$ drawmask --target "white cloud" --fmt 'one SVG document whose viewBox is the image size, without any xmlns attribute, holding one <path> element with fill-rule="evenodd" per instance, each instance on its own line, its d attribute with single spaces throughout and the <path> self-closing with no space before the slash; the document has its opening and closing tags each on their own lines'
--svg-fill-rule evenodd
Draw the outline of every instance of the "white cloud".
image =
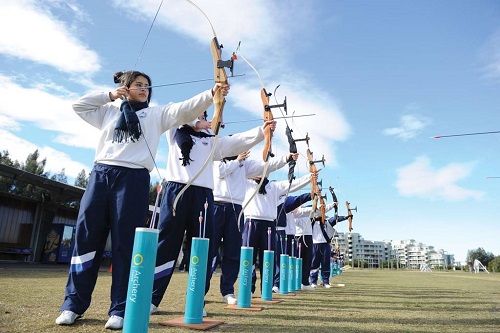
<svg viewBox="0 0 500 333">
<path fill-rule="evenodd" d="M 500 78 L 500 29 L 496 31 L 480 50 L 479 53 L 481 60 L 485 64 L 483 68 L 484 76 L 490 78 Z"/>
<path fill-rule="evenodd" d="M 416 158 L 414 162 L 397 170 L 397 176 L 396 187 L 401 195 L 409 197 L 418 197 L 430 199 L 441 199 L 449 201 L 460 201 L 470 199 L 481 199 L 485 193 L 478 191 L 464 188 L 458 185 L 458 182 L 468 177 L 472 170 L 471 165 L 454 163 L 443 167 L 440 169 L 433 169 L 429 157 L 421 156 Z"/>
<path fill-rule="evenodd" d="M 2 114 L 0 114 L 0 128 L 9 129 L 15 131 L 19 130 L 20 129 L 20 125 L 18 122 L 11 118 Z"/>
<path fill-rule="evenodd" d="M 74 37 L 72 29 L 67 23 L 53 16 L 50 10 L 49 4 L 59 4 L 55 2 L 49 3 L 31 0 L 1 0 L 0 5 L 2 16 L 0 23 L 0 45 L 0 53 L 17 58 L 51 66 L 58 70 L 69 73 L 92 73 L 100 70 L 98 55 Z M 80 13 L 76 12 L 77 8 L 75 4 L 71 4 L 71 10 L 75 11 L 77 16 L 81 17 Z M 16 33 L 9 33 L 14 29 Z"/>
<path fill-rule="evenodd" d="M 71 105 L 75 98 L 71 95 L 64 97 L 55 96 L 45 91 L 43 86 L 38 84 L 33 88 L 20 86 L 9 78 L 0 74 L 0 85 L 2 88 L 0 91 L 0 115 L 8 119 L 13 123 L 30 122 L 40 129 L 53 132 L 57 135 L 55 141 L 64 144 L 77 147 L 95 149 L 98 139 L 98 130 L 82 121 L 73 111 Z M 16 128 L 19 129 L 18 124 Z M 9 128 L 11 130 L 15 128 Z"/>
<path fill-rule="evenodd" d="M 351 133 L 351 129 L 339 106 L 323 87 L 313 83 L 305 69 L 295 68 L 290 63 L 295 52 L 294 45 L 299 40 L 308 44 L 311 40 L 311 33 L 316 27 L 315 15 L 310 3 L 272 2 L 264 0 L 240 0 L 237 6 L 231 6 L 231 14 L 219 9 L 227 6 L 227 2 L 219 0 L 202 1 L 195 2 L 206 14 L 213 24 L 220 43 L 225 45 L 223 58 L 227 59 L 238 43 L 242 41 L 240 54 L 245 56 L 256 67 L 263 79 L 267 89 L 272 92 L 277 85 L 281 84 L 278 94 L 279 103 L 287 96 L 290 115 L 295 110 L 297 114 L 316 113 L 314 117 L 295 119 L 294 137 L 305 136 L 307 131 L 311 137 L 311 148 L 318 159 L 324 154 L 330 167 L 336 164 L 334 141 L 344 141 Z M 206 18 L 186 1 L 163 3 L 155 24 L 188 36 L 208 47 L 208 42 L 212 37 L 212 32 Z M 238 70 L 247 72 L 246 77 L 231 81 L 231 91 L 228 101 L 243 109 L 247 110 L 258 117 L 262 117 L 262 105 L 260 97 L 260 84 L 255 73 L 240 57 L 236 64 Z M 113 4 L 136 19 L 150 22 L 157 11 L 159 3 L 153 0 L 131 0 L 124 3 L 117 0 Z M 278 133 L 273 140 L 273 146 L 280 152 L 288 152 L 288 143 L 284 135 L 285 125 L 282 120 L 278 125 Z M 305 151 L 306 144 L 297 143 L 299 150 Z M 281 115 L 277 109 L 273 109 L 273 114 L 277 116 Z M 252 149 L 257 152 L 259 147 Z"/>
<path fill-rule="evenodd" d="M 418 135 L 426 126 L 430 124 L 430 120 L 422 116 L 415 114 L 407 114 L 400 117 L 400 123 L 398 127 L 388 128 L 383 130 L 383 134 L 390 136 L 395 136 L 404 140 L 412 139 Z"/>
<path fill-rule="evenodd" d="M 220 9 L 228 6 L 227 1 L 217 0 L 195 1 L 197 6 L 205 13 L 212 23 L 220 42 L 226 46 L 225 55 L 230 54 L 229 47 L 236 47 L 239 41 L 243 41 L 243 48 L 251 60 L 260 55 L 263 59 L 277 58 L 277 54 L 284 58 L 282 46 L 287 44 L 291 40 L 300 39 L 300 33 L 303 32 L 302 26 L 306 25 L 311 26 L 314 22 L 314 15 L 308 8 L 308 4 L 304 2 L 295 5 L 291 2 L 282 3 L 263 0 L 239 0 L 237 6 L 231 6 L 230 11 Z M 171 1 L 163 4 L 155 23 L 193 38 L 203 44 L 208 46 L 207 42 L 213 36 L 208 20 L 193 6 L 186 1 Z M 159 4 L 158 0 L 131 0 L 126 2 L 115 0 L 114 4 L 119 10 L 124 11 L 133 18 L 150 23 L 158 9 Z M 301 22 L 300 26 L 295 22 Z"/>
<path fill-rule="evenodd" d="M 288 108 L 288 115 L 311 114 L 315 116 L 286 119 L 293 131 L 292 135 L 296 139 L 304 138 L 307 133 L 310 137 L 310 146 L 317 160 L 324 154 L 329 166 L 336 165 L 334 141 L 344 141 L 350 134 L 350 127 L 336 103 L 329 96 L 307 92 L 292 82 L 289 82 L 278 90 L 278 103 L 282 103 L 286 95 Z M 260 86 L 251 86 L 239 83 L 232 85 L 230 98 L 237 106 L 247 110 L 258 118 L 262 118 L 263 106 L 260 97 Z M 288 153 L 288 141 L 284 134 L 286 126 L 284 120 L 278 120 L 277 131 L 273 139 L 273 145 L 278 145 L 279 151 Z M 297 149 L 304 154 L 307 147 L 305 143 L 297 142 Z M 272 110 L 274 117 L 281 117 L 282 113 L 276 108 Z M 273 96 L 270 105 L 277 104 Z"/>
<path fill-rule="evenodd" d="M 207 14 L 212 22 L 220 40 L 225 45 L 224 56 L 228 56 L 239 41 L 243 41 L 242 51 L 256 66 L 271 90 L 278 84 L 282 84 L 279 95 L 288 97 L 290 111 L 298 114 L 315 113 L 314 117 L 295 119 L 294 138 L 303 137 L 307 131 L 311 137 L 311 148 L 318 159 L 324 154 L 329 166 L 336 165 L 335 142 L 345 140 L 350 134 L 351 130 L 338 105 L 323 87 L 313 84 L 306 73 L 290 66 L 290 58 L 293 53 L 291 41 L 301 39 L 301 35 L 309 33 L 295 23 L 299 21 L 314 31 L 314 16 L 307 4 L 274 3 L 259 1 L 240 1 L 237 6 L 232 7 L 230 15 L 218 9 L 228 5 L 222 1 L 202 1 L 196 2 Z M 15 57 L 53 66 L 59 70 L 70 72 L 94 72 L 100 69 L 98 56 L 78 39 L 77 26 L 67 21 L 70 16 L 76 21 L 88 19 L 78 3 L 55 0 L 47 3 L 28 0 L 7 0 L 0 3 L 0 10 L 22 18 L 16 22 L 0 23 L 0 29 L 6 24 L 20 31 L 14 39 L 3 34 L 0 38 L 0 52 Z M 71 102 L 78 97 L 60 84 L 46 79 L 23 78 L 23 82 L 18 78 L 8 78 L 0 74 L 0 84 L 6 88 L 0 91 L 0 114 L 19 129 L 27 121 L 42 130 L 49 131 L 52 141 L 72 146 L 94 149 L 98 137 L 97 130 L 87 125 L 71 111 Z M 164 4 L 155 24 L 184 34 L 208 47 L 208 40 L 212 37 L 209 25 L 203 15 L 187 2 L 169 2 Z M 260 86 L 255 76 L 242 60 L 236 64 L 248 72 L 246 79 L 238 80 L 242 84 L 232 82 L 231 102 L 261 117 Z M 150 24 L 159 4 L 156 0 L 114 1 L 114 5 L 133 19 Z M 280 152 L 288 151 L 288 144 L 284 135 L 285 124 L 280 121 L 273 145 Z M 102 88 L 87 77 L 78 77 L 78 83 L 95 90 Z M 58 16 L 62 7 L 72 13 L 63 20 Z M 47 47 L 47 40 L 57 40 L 57 47 Z M 299 150 L 305 151 L 306 144 L 298 143 Z M 32 25 L 37 27 L 31 36 L 28 32 Z M 279 115 L 279 110 L 273 110 L 274 115 Z M 45 41 L 45 45 L 40 46 L 40 40 Z M 30 26 L 24 20 L 30 20 Z M 267 82 L 270 77 L 274 82 Z"/>
</svg>

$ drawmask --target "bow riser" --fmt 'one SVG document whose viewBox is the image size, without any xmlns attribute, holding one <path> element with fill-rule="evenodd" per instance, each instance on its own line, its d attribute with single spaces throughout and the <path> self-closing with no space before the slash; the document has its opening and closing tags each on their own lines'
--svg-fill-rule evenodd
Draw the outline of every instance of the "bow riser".
<svg viewBox="0 0 500 333">
<path fill-rule="evenodd" d="M 214 68 L 214 79 L 215 83 L 228 84 L 228 79 L 227 75 L 225 71 L 225 64 L 221 65 L 222 50 L 216 36 L 211 40 L 211 51 L 213 60 Z M 223 110 L 225 103 L 225 99 L 220 89 L 213 95 L 214 111 L 214 115 L 212 119 L 211 127 L 213 132 L 217 135 L 220 129 L 222 122 L 222 118 Z M 232 59 L 229 65 L 232 71 Z"/>
<path fill-rule="evenodd" d="M 264 139 L 263 160 L 265 163 L 272 155 L 272 143 L 271 145 L 273 133 L 269 125 L 264 130 Z M 264 109 L 263 116 L 264 121 L 274 120 L 274 118 L 269 105 L 269 98 L 270 94 L 268 94 L 264 87 L 261 90 L 261 98 L 263 105 Z"/>
<path fill-rule="evenodd" d="M 311 181 L 311 196 L 315 201 L 319 200 L 320 204 L 321 219 L 321 223 L 324 224 L 326 220 L 326 204 L 324 200 L 324 197 L 321 192 L 321 187 L 317 184 L 320 183 L 313 177 Z M 318 171 L 315 164 L 315 163 L 319 161 L 314 161 L 313 154 L 308 148 L 307 151 L 307 156 L 309 163 L 309 169 L 311 174 L 317 174 Z M 316 212 L 316 207 L 313 207 L 313 212 Z M 324 163 L 324 158 L 320 161 Z"/>
<path fill-rule="evenodd" d="M 350 204 L 347 200 L 346 202 L 346 206 L 348 215 L 349 231 L 350 233 L 353 229 L 352 224 L 352 213 L 350 208 Z"/>
</svg>

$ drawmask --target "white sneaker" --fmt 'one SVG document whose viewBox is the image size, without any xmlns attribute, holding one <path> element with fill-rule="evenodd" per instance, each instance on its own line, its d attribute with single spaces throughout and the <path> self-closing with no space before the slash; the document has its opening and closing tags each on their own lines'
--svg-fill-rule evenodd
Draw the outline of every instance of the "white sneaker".
<svg viewBox="0 0 500 333">
<path fill-rule="evenodd" d="M 151 304 L 150 307 L 150 315 L 153 314 L 157 313 L 158 311 L 158 307 L 153 304 Z"/>
<path fill-rule="evenodd" d="M 312 291 L 316 289 L 310 285 L 303 285 L 302 283 L 301 287 L 303 287 L 300 289 L 310 291 Z"/>
<path fill-rule="evenodd" d="M 277 286 L 273 286 L 272 288 L 272 292 L 275 293 L 279 293 L 279 288 Z"/>
<path fill-rule="evenodd" d="M 123 323 L 124 319 L 122 317 L 114 315 L 112 315 L 108 320 L 104 327 L 107 329 L 122 329 L 123 327 Z"/>
<path fill-rule="evenodd" d="M 204 306 L 202 316 L 205 317 L 207 317 L 208 316 L 206 311 L 205 308 Z"/>
<path fill-rule="evenodd" d="M 55 321 L 56 324 L 61 325 L 72 325 L 75 321 L 77 319 L 82 317 L 82 315 L 80 315 L 68 310 L 64 310 L 58 317 Z"/>
<path fill-rule="evenodd" d="M 331 288 L 331 285 L 329 284 L 324 284 L 324 287 L 327 288 Z"/>
<path fill-rule="evenodd" d="M 228 294 L 223 296 L 223 302 L 227 304 L 232 305 L 237 304 L 237 299 L 234 294 Z"/>
<path fill-rule="evenodd" d="M 311 283 L 310 286 L 314 288 L 318 287 L 317 286 L 317 284 L 313 283 Z"/>
</svg>

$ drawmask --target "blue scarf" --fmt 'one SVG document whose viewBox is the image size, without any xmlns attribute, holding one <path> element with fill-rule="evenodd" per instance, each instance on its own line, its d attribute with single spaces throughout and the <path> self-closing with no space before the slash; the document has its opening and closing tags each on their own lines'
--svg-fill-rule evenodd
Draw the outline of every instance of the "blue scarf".
<svg viewBox="0 0 500 333">
<path fill-rule="evenodd" d="M 194 142 L 191 136 L 202 138 L 209 137 L 213 137 L 214 135 L 209 134 L 202 131 L 198 132 L 194 130 L 191 126 L 187 125 L 183 125 L 182 127 L 178 129 L 175 135 L 175 140 L 177 144 L 181 151 L 182 158 L 179 159 L 182 161 L 182 166 L 190 165 L 190 162 L 193 161 L 190 157 L 190 153 L 193 146 Z"/>
<path fill-rule="evenodd" d="M 258 193 L 266 196 L 267 192 L 265 189 L 266 186 L 269 182 L 268 178 L 266 176 L 263 181 L 260 187 L 259 188 Z M 255 179 L 255 181 L 258 185 L 260 183 L 260 179 Z"/>
<path fill-rule="evenodd" d="M 133 142 L 139 139 L 142 134 L 142 130 L 140 124 L 139 119 L 136 112 L 147 107 L 148 107 L 148 102 L 130 102 L 126 100 L 122 102 L 120 107 L 121 115 L 115 127 L 113 138 L 113 142 L 121 143 L 124 142 L 128 142 L 129 138 Z"/>
</svg>

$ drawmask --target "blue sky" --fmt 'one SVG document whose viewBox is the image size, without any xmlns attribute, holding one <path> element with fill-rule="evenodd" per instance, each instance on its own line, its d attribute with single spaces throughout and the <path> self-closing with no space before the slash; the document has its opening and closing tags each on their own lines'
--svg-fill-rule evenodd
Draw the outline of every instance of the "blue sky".
<svg viewBox="0 0 500 333">
<path fill-rule="evenodd" d="M 498 122 L 500 77 L 500 3 L 494 0 L 422 1 L 285 1 L 247 0 L 233 1 L 197 0 L 198 4 L 210 18 L 227 59 L 241 41 L 241 53 L 257 68 L 268 90 L 273 91 L 278 84 L 277 99 L 281 102 L 286 95 L 290 113 L 316 115 L 289 121 L 297 137 L 311 135 L 310 147 L 318 159 L 323 153 L 327 161 L 321 173 L 324 186 L 334 185 L 341 203 L 347 200 L 359 208 L 354 220 L 354 230 L 369 240 L 394 240 L 413 239 L 455 255 L 457 260 L 465 260 L 467 250 L 481 247 L 500 256 L 500 179 L 485 178 L 500 175 L 499 134 L 433 139 L 437 135 L 500 130 Z M 53 0 L 49 1 L 3 0 L 0 4 L 0 84 L 0 149 L 9 151 L 13 159 L 23 160 L 37 148 L 47 160 L 47 170 L 55 173 L 64 168 L 71 182 L 78 172 L 92 167 L 97 131 L 74 114 L 70 103 L 88 91 L 115 89 L 112 78 L 115 71 L 135 69 L 148 73 L 155 84 L 165 84 L 213 77 L 212 60 L 209 45 L 212 35 L 207 20 L 187 1 L 164 0 L 157 19 L 141 52 L 148 31 L 161 0 L 91 1 Z M 254 72 L 240 58 L 235 65 L 235 73 L 246 76 L 230 79 L 231 87 L 224 115 L 225 122 L 261 118 L 260 84 Z M 183 100 L 213 85 L 209 82 L 154 88 L 153 103 L 162 104 Z M 280 119 L 273 142 L 275 154 L 286 154 L 285 123 Z M 157 179 L 164 171 L 168 147 L 163 137 L 156 159 L 159 170 L 152 173 Z M 244 122 L 225 126 L 220 135 L 227 135 L 254 127 L 260 123 Z M 296 169 L 299 176 L 308 172 L 302 155 Z M 261 146 L 252 150 L 252 158 L 260 158 Z M 275 179 L 286 179 L 284 171 L 273 174 Z M 299 150 L 305 153 L 305 145 L 298 142 Z M 347 228 L 341 225 L 338 231 L 345 232 Z M 345 214 L 342 203 L 339 212 Z"/>
</svg>

